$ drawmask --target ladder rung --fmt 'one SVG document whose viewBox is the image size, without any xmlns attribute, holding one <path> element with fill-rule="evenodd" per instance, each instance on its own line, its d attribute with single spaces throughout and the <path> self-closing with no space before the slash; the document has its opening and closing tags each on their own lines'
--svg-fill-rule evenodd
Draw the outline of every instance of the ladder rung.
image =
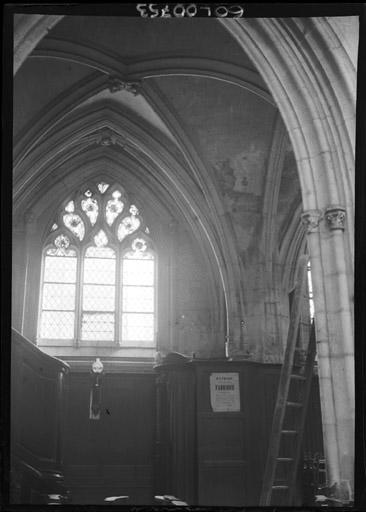
<svg viewBox="0 0 366 512">
<path fill-rule="evenodd" d="M 298 434 L 298 431 L 296 430 L 282 430 L 281 433 L 284 434 L 294 435 Z"/>
<path fill-rule="evenodd" d="M 276 460 L 279 462 L 290 462 L 294 461 L 294 459 L 289 457 L 278 457 Z"/>
<path fill-rule="evenodd" d="M 306 379 L 307 378 L 302 375 L 296 374 L 291 374 L 290 377 L 294 379 L 301 380 L 305 381 Z"/>
<path fill-rule="evenodd" d="M 274 485 L 273 484 L 272 489 L 278 490 L 282 490 L 289 489 L 289 486 L 287 485 Z"/>
<path fill-rule="evenodd" d="M 301 403 L 288 401 L 287 400 L 286 405 L 290 407 L 295 407 L 300 408 L 304 405 Z"/>
</svg>

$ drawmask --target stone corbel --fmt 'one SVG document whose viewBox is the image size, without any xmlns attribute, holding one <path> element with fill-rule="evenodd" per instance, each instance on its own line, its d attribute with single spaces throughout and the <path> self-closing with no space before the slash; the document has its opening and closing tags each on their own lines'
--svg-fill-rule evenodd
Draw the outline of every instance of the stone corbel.
<svg viewBox="0 0 366 512">
<path fill-rule="evenodd" d="M 97 145 L 104 146 L 111 146 L 116 144 L 117 140 L 117 135 L 113 132 L 110 130 L 102 130 L 97 136 L 95 141 Z"/>
<path fill-rule="evenodd" d="M 12 221 L 12 230 L 13 234 L 15 234 L 24 233 L 26 221 L 26 214 L 20 213 L 16 213 L 18 214 L 14 214 Z"/>
<path fill-rule="evenodd" d="M 107 86 L 110 92 L 113 93 L 118 92 L 124 90 L 131 93 L 135 96 L 140 93 L 141 89 L 141 81 L 124 81 L 116 76 L 109 76 Z"/>
<path fill-rule="evenodd" d="M 120 146 L 125 147 L 126 139 L 112 130 L 108 128 L 104 128 L 94 134 L 93 135 L 93 139 L 94 143 L 100 146 L 107 147 L 113 146 L 118 143 Z"/>
<path fill-rule="evenodd" d="M 23 214 L 23 225 L 24 233 L 28 235 L 35 234 L 37 231 L 37 224 L 38 218 L 34 210 L 30 209 Z"/>
<path fill-rule="evenodd" d="M 31 210 L 27 210 L 24 214 L 24 223 L 27 224 L 31 224 L 35 222 L 36 218 L 35 212 L 34 211 L 30 209 Z"/>
<path fill-rule="evenodd" d="M 322 211 L 314 209 L 315 210 L 308 210 L 304 212 L 301 216 L 301 220 L 304 225 L 305 225 L 307 233 L 312 233 L 318 231 L 320 222 L 323 218 L 323 214 Z"/>
<path fill-rule="evenodd" d="M 330 230 L 345 230 L 346 209 L 344 207 L 337 205 L 333 205 L 326 207 L 325 212 L 325 217 L 327 225 Z"/>
</svg>

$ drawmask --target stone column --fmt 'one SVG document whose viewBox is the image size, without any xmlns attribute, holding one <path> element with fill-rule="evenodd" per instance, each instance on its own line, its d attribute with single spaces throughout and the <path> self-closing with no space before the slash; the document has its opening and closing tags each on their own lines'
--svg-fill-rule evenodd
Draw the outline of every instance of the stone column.
<svg viewBox="0 0 366 512">
<path fill-rule="evenodd" d="M 23 301 L 25 287 L 26 255 L 24 243 L 25 239 L 25 228 L 23 218 L 14 218 L 12 236 L 12 326 L 20 332 L 22 331 Z"/>
<path fill-rule="evenodd" d="M 177 317 L 176 298 L 176 294 L 178 293 L 177 286 L 177 255 L 179 231 L 179 224 L 175 219 L 171 219 L 169 226 L 170 247 L 169 256 L 169 287 L 168 291 L 169 297 L 168 296 L 169 324 L 169 350 L 179 351 L 178 334 L 176 328 Z"/>
<path fill-rule="evenodd" d="M 22 323 L 21 334 L 33 342 L 36 343 L 40 283 L 40 274 L 42 259 L 42 250 L 41 241 L 38 233 L 37 224 L 37 220 L 34 212 L 30 211 L 25 214 L 25 238 L 23 242 L 23 249 L 26 255 L 25 264 L 24 286 L 22 314 Z"/>
<path fill-rule="evenodd" d="M 303 213 L 302 220 L 306 226 L 311 264 L 314 296 L 319 378 L 322 412 L 324 443 L 329 485 L 336 484 L 339 498 L 348 500 L 352 498 L 353 481 L 354 443 L 354 360 L 351 296 L 348 283 L 350 278 L 345 255 L 343 234 L 345 227 L 345 208 L 338 206 L 330 206 L 321 210 L 309 210 Z"/>
</svg>

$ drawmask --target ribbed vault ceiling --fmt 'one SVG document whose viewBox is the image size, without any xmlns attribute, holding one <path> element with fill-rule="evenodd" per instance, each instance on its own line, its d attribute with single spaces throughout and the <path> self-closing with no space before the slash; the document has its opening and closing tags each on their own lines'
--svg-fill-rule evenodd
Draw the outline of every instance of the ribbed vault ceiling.
<svg viewBox="0 0 366 512">
<path fill-rule="evenodd" d="M 281 125 L 277 108 L 255 66 L 221 24 L 213 20 L 154 20 L 120 17 L 89 17 L 65 16 L 41 41 L 18 71 L 14 80 L 14 195 L 16 208 L 22 204 L 29 206 L 47 190 L 49 180 L 62 180 L 67 169 L 74 169 L 92 150 L 95 161 L 102 162 L 110 152 L 113 161 L 119 161 L 122 169 L 129 167 L 146 174 L 147 181 L 156 180 L 165 188 L 170 180 L 175 186 L 171 198 L 174 205 L 179 195 L 192 207 L 192 214 L 209 218 L 213 210 L 218 215 L 229 212 L 237 239 L 239 250 L 246 251 L 251 244 L 251 236 L 265 214 L 274 214 L 263 207 L 266 183 L 274 171 L 277 184 L 279 231 L 288 225 L 287 218 L 300 203 L 299 186 L 295 163 L 288 143 L 275 145 L 276 133 Z M 271 159 L 276 152 L 284 153 L 278 161 L 284 163 L 284 169 L 271 170 Z M 104 144 L 100 139 L 104 137 L 111 139 Z M 121 87 L 114 87 L 116 78 Z"/>
</svg>

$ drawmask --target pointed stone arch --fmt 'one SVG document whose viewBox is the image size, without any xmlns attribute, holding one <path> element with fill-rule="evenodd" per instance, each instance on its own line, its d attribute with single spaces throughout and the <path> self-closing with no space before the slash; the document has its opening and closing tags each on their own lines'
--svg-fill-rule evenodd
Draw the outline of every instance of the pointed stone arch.
<svg viewBox="0 0 366 512">
<path fill-rule="evenodd" d="M 319 371 L 325 446 L 330 485 L 336 483 L 342 495 L 342 488 L 353 489 L 354 437 L 354 351 L 353 328 L 353 254 L 355 112 L 356 70 L 340 39 L 326 18 L 220 20 L 252 59 L 268 86 L 278 106 L 289 134 L 296 158 L 301 188 L 304 213 L 303 220 L 306 225 L 314 285 Z"/>
</svg>

